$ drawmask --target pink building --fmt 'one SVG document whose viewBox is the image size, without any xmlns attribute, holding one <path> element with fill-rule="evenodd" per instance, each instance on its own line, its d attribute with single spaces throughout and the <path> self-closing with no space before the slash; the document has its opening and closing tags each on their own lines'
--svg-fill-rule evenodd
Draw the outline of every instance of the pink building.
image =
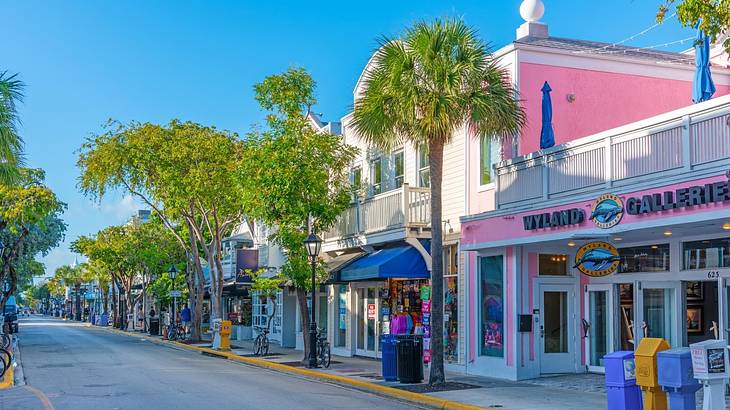
<svg viewBox="0 0 730 410">
<path fill-rule="evenodd" d="M 468 373 L 514 379 L 534 378 L 544 374 L 603 371 L 603 355 L 616 350 L 632 350 L 644 336 L 667 338 L 676 347 L 719 336 L 727 339 L 730 326 L 730 191 L 730 71 L 726 55 L 715 50 L 712 73 L 718 91 L 710 101 L 692 105 L 691 90 L 695 69 L 693 54 L 665 52 L 577 40 L 550 37 L 539 7 L 521 9 L 525 23 L 517 31 L 517 40 L 496 53 L 511 73 L 529 120 L 520 137 L 502 144 L 502 157 L 477 137 L 467 139 L 465 158 L 467 173 L 465 211 L 461 221 L 460 249 L 465 256 L 463 297 L 466 310 L 464 370 Z M 539 150 L 542 86 L 546 80 L 551 86 L 556 147 Z"/>
</svg>

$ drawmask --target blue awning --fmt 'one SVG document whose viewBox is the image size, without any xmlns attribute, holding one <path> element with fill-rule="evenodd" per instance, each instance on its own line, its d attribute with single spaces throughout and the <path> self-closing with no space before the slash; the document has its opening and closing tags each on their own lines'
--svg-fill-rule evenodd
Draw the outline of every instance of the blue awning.
<svg viewBox="0 0 730 410">
<path fill-rule="evenodd" d="M 378 250 L 355 261 L 341 270 L 340 275 L 340 281 L 347 282 L 351 281 L 372 280 L 391 278 L 418 279 L 426 279 L 430 278 L 430 273 L 427 269 L 426 264 L 418 250 L 407 244 L 399 246 L 387 248 Z M 425 246 L 427 250 L 430 246 Z"/>
</svg>

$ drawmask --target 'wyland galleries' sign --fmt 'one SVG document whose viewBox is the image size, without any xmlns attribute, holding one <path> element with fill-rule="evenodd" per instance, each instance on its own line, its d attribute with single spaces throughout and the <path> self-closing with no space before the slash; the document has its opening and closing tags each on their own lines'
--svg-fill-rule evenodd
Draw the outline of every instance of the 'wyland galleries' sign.
<svg viewBox="0 0 730 410">
<path fill-rule="evenodd" d="M 722 181 L 701 186 L 693 186 L 665 192 L 648 195 L 644 195 L 640 198 L 636 197 L 631 197 L 626 200 L 626 211 L 628 214 L 635 215 L 700 205 L 721 202 L 730 200 L 730 182 L 726 181 Z"/>
<path fill-rule="evenodd" d="M 523 216 L 524 229 L 527 230 L 564 226 L 578 224 L 582 223 L 585 219 L 584 211 L 578 208 L 574 208 L 570 209 L 546 213 Z"/>
</svg>

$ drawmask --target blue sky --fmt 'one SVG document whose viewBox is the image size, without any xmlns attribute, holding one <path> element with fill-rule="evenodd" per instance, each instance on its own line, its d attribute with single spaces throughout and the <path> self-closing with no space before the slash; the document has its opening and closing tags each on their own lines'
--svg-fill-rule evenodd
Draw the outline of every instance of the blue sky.
<svg viewBox="0 0 730 410">
<path fill-rule="evenodd" d="M 108 225 L 123 222 L 139 207 L 131 198 L 113 194 L 99 204 L 81 195 L 76 188 L 76 151 L 87 135 L 98 132 L 107 119 L 166 122 L 172 118 L 190 120 L 243 133 L 264 117 L 252 98 L 253 84 L 292 65 L 307 68 L 318 83 L 318 110 L 327 120 L 340 118 L 351 108 L 353 86 L 381 35 L 394 36 L 415 20 L 458 15 L 477 28 L 484 39 L 499 48 L 515 38 L 515 30 L 522 21 L 518 12 L 520 0 L 447 2 L 443 1 L 298 2 L 190 1 L 29 1 L 4 2 L 0 39 L 0 69 L 19 73 L 27 85 L 25 102 L 20 110 L 29 166 L 45 168 L 49 185 L 69 206 L 64 218 L 69 225 L 66 242 L 44 259 L 49 275 L 61 264 L 74 261 L 67 244 L 81 234 L 91 234 Z M 620 41 L 652 25 L 659 0 L 615 0 L 610 2 L 545 0 L 546 11 L 543 19 L 553 36 L 612 42 Z M 639 46 L 648 46 L 686 38 L 693 34 L 673 20 L 630 43 Z M 673 51 L 690 46 L 679 45 Z"/>
</svg>

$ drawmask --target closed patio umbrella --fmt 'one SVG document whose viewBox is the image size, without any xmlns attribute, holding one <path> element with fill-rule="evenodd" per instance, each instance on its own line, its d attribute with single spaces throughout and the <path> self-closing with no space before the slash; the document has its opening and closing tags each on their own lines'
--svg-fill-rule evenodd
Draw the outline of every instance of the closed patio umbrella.
<svg viewBox="0 0 730 410">
<path fill-rule="evenodd" d="M 550 95 L 551 89 L 547 81 L 546 80 L 541 90 L 543 94 L 542 99 L 542 124 L 540 138 L 540 149 L 544 149 L 552 147 L 555 145 L 554 131 L 552 125 L 552 104 Z"/>
<path fill-rule="evenodd" d="M 697 103 L 709 100 L 715 92 L 716 88 L 711 77 L 709 53 L 710 53 L 710 45 L 708 36 L 698 27 L 697 38 L 695 45 L 695 54 L 696 70 L 693 83 L 692 99 L 694 103 Z"/>
</svg>

